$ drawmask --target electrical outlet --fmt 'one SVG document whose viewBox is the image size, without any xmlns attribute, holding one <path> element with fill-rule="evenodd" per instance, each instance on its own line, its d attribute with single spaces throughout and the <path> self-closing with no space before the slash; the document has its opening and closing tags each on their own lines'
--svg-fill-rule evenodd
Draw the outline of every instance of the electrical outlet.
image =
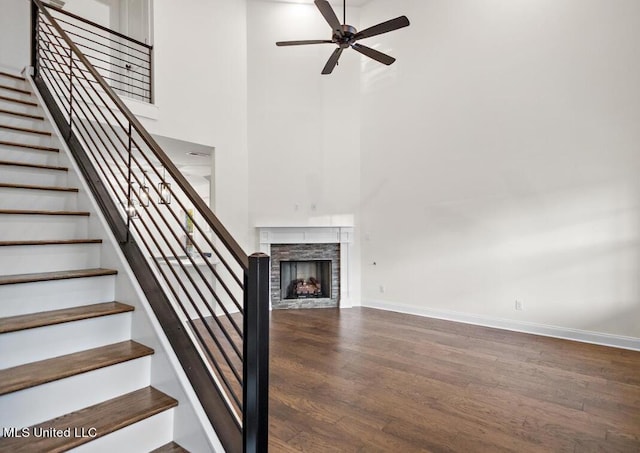
<svg viewBox="0 0 640 453">
<path fill-rule="evenodd" d="M 520 300 L 516 300 L 515 303 L 515 310 L 520 311 L 524 310 L 523 309 L 523 302 Z"/>
<path fill-rule="evenodd" d="M 384 285 L 380 285 L 379 288 L 380 293 L 385 293 L 386 289 Z"/>
</svg>

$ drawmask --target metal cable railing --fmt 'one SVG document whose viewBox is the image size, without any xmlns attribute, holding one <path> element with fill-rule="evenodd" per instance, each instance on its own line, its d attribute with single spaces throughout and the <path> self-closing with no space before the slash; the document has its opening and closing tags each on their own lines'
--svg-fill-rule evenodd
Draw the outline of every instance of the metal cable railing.
<svg viewBox="0 0 640 453">
<path fill-rule="evenodd" d="M 152 53 L 154 49 L 148 44 L 137 40 L 52 5 L 47 5 L 49 13 L 83 53 L 107 83 L 120 95 L 149 103 L 153 102 Z M 45 30 L 45 34 L 50 32 Z"/>
<path fill-rule="evenodd" d="M 227 451 L 238 451 L 238 434 L 246 451 L 266 451 L 268 391 L 268 257 L 257 255 L 248 257 L 167 156 L 114 92 L 98 67 L 91 64 L 100 60 L 85 54 L 87 39 L 77 44 L 78 35 L 63 28 L 69 21 L 54 18 L 49 10 L 61 11 L 33 0 L 32 57 L 36 83 L 79 164 L 151 303 Z M 211 386 L 220 401 L 211 402 Z"/>
</svg>

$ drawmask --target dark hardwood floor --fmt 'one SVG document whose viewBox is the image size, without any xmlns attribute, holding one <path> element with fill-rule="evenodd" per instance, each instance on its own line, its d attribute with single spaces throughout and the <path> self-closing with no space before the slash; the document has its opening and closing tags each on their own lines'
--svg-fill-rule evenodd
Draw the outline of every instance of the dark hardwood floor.
<svg viewBox="0 0 640 453">
<path fill-rule="evenodd" d="M 640 353 L 363 308 L 273 311 L 271 323 L 270 452 L 276 452 L 591 452 L 640 452 Z"/>
</svg>

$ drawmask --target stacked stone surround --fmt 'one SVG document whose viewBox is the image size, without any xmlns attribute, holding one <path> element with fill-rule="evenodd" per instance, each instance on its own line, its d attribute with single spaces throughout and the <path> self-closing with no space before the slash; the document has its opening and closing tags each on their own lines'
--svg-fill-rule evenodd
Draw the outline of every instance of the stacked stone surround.
<svg viewBox="0 0 640 453">
<path fill-rule="evenodd" d="M 295 309 L 318 308 L 335 308 L 339 306 L 340 283 L 340 243 L 315 243 L 313 244 L 271 244 L 271 299 L 272 309 Z M 280 261 L 311 261 L 313 260 L 331 260 L 332 264 L 331 287 L 331 298 L 291 299 L 282 300 L 280 288 Z"/>
</svg>

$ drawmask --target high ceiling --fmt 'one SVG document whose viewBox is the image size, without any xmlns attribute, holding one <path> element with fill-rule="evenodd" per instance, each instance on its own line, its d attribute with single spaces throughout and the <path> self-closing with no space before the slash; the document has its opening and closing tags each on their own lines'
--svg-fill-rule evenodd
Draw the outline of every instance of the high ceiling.
<svg viewBox="0 0 640 453">
<path fill-rule="evenodd" d="M 346 0 L 347 6 L 352 7 L 361 6 L 365 4 L 370 2 L 372 0 Z M 313 3 L 313 0 L 258 0 L 261 1 L 272 1 L 286 3 L 306 3 L 310 4 Z M 343 2 L 342 0 L 329 0 L 329 4 L 330 3 L 335 6 L 342 6 Z"/>
</svg>

